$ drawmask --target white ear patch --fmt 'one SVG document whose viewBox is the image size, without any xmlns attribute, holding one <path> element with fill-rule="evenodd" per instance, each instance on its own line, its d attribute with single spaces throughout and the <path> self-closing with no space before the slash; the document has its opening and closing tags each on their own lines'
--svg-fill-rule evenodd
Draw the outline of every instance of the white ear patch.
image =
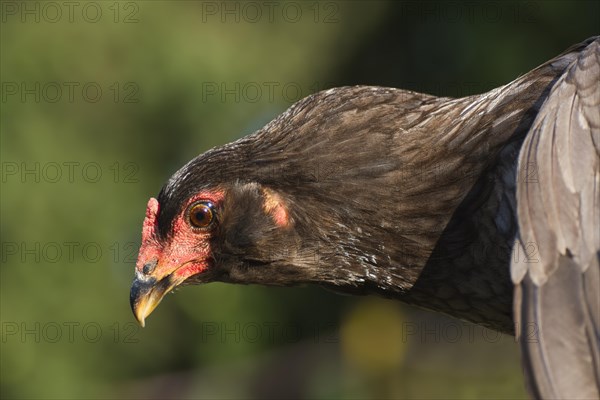
<svg viewBox="0 0 600 400">
<path fill-rule="evenodd" d="M 282 198 L 275 192 L 271 190 L 266 188 L 262 188 L 264 199 L 263 208 L 266 214 L 270 215 L 277 226 L 282 227 L 286 227 L 290 225 L 290 220 L 289 213 L 285 204 Z"/>
</svg>

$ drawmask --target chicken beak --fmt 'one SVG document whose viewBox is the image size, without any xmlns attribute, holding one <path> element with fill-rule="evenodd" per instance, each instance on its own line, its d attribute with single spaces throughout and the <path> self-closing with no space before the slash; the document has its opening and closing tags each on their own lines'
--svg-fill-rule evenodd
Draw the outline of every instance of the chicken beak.
<svg viewBox="0 0 600 400">
<path fill-rule="evenodd" d="M 133 281 L 130 293 L 130 304 L 134 315 L 139 324 L 143 327 L 145 326 L 145 320 L 159 304 L 163 297 L 177 285 L 177 282 L 172 282 L 171 276 L 169 275 L 158 281 L 154 278 L 149 278 L 145 279 L 138 276 Z"/>
</svg>

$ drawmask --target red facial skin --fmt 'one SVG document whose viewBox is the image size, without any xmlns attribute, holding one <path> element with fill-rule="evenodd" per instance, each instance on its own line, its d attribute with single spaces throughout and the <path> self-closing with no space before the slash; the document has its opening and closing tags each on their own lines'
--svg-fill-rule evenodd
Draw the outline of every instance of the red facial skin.
<svg viewBox="0 0 600 400">
<path fill-rule="evenodd" d="M 263 194 L 265 199 L 263 205 L 264 210 L 266 214 L 270 215 L 274 222 L 278 227 L 283 228 L 290 226 L 291 221 L 290 220 L 289 213 L 283 201 L 280 196 L 276 193 L 268 189 L 264 189 Z"/>
<path fill-rule="evenodd" d="M 151 198 L 148 202 L 142 233 L 142 241 L 136 266 L 138 273 L 145 276 L 143 269 L 145 264 L 156 259 L 158 262 L 155 269 L 147 275 L 153 277 L 158 281 L 171 274 L 174 281 L 182 282 L 192 276 L 204 272 L 208 267 L 208 261 L 211 256 L 211 251 L 209 240 L 211 233 L 197 228 L 193 228 L 188 219 L 187 210 L 190 205 L 201 200 L 211 201 L 218 209 L 223 200 L 224 193 L 220 191 L 208 191 L 199 193 L 188 200 L 182 211 L 176 218 L 173 224 L 173 235 L 165 242 L 159 241 L 157 233 L 157 217 L 159 210 L 159 205 L 157 199 Z"/>
</svg>

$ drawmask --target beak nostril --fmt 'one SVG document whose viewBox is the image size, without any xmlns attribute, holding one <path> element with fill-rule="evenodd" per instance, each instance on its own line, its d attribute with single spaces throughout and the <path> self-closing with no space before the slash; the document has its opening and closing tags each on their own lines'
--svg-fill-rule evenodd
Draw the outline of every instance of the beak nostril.
<svg viewBox="0 0 600 400">
<path fill-rule="evenodd" d="M 147 275 L 153 272 L 156 266 L 158 261 L 157 259 L 153 259 L 144 264 L 143 268 L 143 272 L 146 276 Z"/>
</svg>

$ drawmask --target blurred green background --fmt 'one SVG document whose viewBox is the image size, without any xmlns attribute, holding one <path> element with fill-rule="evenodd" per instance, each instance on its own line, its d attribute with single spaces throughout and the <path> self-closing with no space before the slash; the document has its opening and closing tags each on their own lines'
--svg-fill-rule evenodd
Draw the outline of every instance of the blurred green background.
<svg viewBox="0 0 600 400">
<path fill-rule="evenodd" d="M 1 1 L 1 9 L 1 260 L 1 397 L 7 399 L 134 398 L 526 398 L 515 339 L 459 321 L 385 300 L 339 296 L 316 287 L 274 288 L 217 284 L 185 288 L 166 298 L 142 329 L 135 324 L 127 301 L 146 203 L 179 166 L 199 153 L 254 131 L 299 99 L 315 91 L 339 85 L 368 84 L 399 87 L 457 97 L 484 91 L 508 82 L 600 30 L 598 1 L 456 2 L 227 2 L 173 1 L 25 2 Z"/>
</svg>

